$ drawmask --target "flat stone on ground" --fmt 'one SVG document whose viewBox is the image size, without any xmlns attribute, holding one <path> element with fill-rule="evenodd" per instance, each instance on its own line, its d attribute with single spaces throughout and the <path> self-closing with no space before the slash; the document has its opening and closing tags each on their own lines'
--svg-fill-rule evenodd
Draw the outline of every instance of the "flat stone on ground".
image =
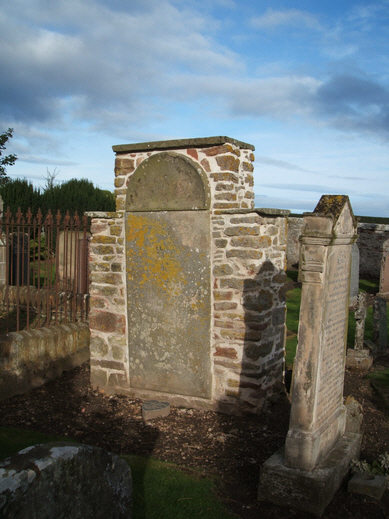
<svg viewBox="0 0 389 519">
<path fill-rule="evenodd" d="M 376 474 L 364 473 L 356 473 L 351 478 L 348 483 L 348 491 L 361 494 L 366 495 L 375 499 L 380 500 L 385 490 L 386 486 L 386 477 L 381 475 Z"/>
<path fill-rule="evenodd" d="M 142 404 L 142 419 L 145 421 L 157 418 L 168 416 L 170 412 L 170 402 L 162 402 L 155 400 L 150 400 Z"/>
</svg>

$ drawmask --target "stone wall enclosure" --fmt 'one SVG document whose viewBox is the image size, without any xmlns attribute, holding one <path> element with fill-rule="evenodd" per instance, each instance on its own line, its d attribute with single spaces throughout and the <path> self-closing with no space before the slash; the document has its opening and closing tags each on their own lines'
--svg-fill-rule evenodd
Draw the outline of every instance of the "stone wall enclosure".
<svg viewBox="0 0 389 519">
<path fill-rule="evenodd" d="M 278 391 L 282 384 L 285 329 L 285 295 L 284 290 L 286 255 L 287 211 L 254 209 L 253 176 L 253 146 L 226 137 L 208 138 L 114 146 L 117 206 L 116 213 L 92 213 L 92 234 L 90 256 L 90 280 L 91 378 L 93 384 L 111 393 L 120 392 L 144 398 L 164 398 L 177 405 L 194 406 L 231 412 L 259 412 L 271 394 Z"/>
</svg>

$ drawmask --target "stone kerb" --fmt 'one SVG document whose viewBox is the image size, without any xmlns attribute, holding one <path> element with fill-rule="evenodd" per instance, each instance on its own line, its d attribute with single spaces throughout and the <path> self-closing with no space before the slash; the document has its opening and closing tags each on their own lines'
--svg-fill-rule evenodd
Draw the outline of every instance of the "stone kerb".
<svg viewBox="0 0 389 519">
<path fill-rule="evenodd" d="M 284 448 L 268 460 L 261 469 L 259 499 L 279 500 L 285 493 L 285 488 L 293 489 L 287 501 L 291 505 L 321 515 L 347 473 L 350 459 L 359 454 L 361 435 L 346 431 L 346 408 L 343 404 L 343 392 L 349 299 L 349 285 L 351 257 L 351 247 L 356 239 L 357 225 L 347 196 L 323 195 L 314 212 L 305 214 L 300 256 L 300 277 L 302 288 L 297 350 L 294 365 L 291 394 L 292 400 L 289 429 Z"/>
<path fill-rule="evenodd" d="M 259 411 L 273 390 L 278 390 L 282 383 L 283 353 L 285 334 L 285 298 L 284 289 L 286 254 L 286 218 L 289 212 L 254 210 L 253 147 L 226 137 L 115 146 L 115 179 L 117 212 L 110 215 L 94 214 L 92 230 L 91 255 L 91 285 L 92 383 L 113 392 L 120 391 L 132 393 L 130 362 L 128 356 L 129 347 L 126 309 L 131 293 L 127 294 L 125 277 L 126 263 L 124 245 L 126 200 L 130 179 L 144 161 L 157 154 L 167 153 L 182 156 L 206 174 L 210 192 L 211 239 L 212 243 L 210 252 L 212 297 L 211 346 L 210 354 L 212 363 L 212 397 L 208 400 L 184 399 L 180 395 L 152 394 L 152 398 L 168 399 L 172 403 L 220 409 L 231 413 L 241 408 L 255 412 Z"/>
</svg>

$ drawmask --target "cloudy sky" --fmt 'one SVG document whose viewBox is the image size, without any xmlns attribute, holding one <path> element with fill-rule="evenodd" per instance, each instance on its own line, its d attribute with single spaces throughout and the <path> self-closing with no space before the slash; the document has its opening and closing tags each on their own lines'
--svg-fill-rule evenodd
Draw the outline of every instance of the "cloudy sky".
<svg viewBox="0 0 389 519">
<path fill-rule="evenodd" d="M 257 207 L 290 208 L 293 212 L 312 211 L 322 194 L 349 194 L 356 215 L 389 216 L 389 0 L 314 0 L 120 0 L 13 0 L 2 3 L 0 14 L 0 132 L 14 127 L 14 136 L 6 151 L 16 153 L 19 159 L 8 171 L 10 177 L 25 177 L 43 186 L 48 172 L 59 171 L 58 182 L 74 178 L 88 178 L 101 188 L 113 190 L 113 145 L 156 140 L 224 135 L 253 144 L 255 148 L 255 190 Z"/>
</svg>

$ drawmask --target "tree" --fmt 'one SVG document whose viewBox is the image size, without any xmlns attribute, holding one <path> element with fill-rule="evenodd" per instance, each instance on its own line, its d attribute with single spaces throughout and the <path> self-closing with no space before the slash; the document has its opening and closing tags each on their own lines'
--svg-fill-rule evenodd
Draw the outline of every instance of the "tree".
<svg viewBox="0 0 389 519">
<path fill-rule="evenodd" d="M 0 136 L 0 185 L 6 184 L 10 179 L 6 174 L 6 166 L 10 166 L 14 165 L 15 161 L 17 160 L 17 156 L 14 154 L 10 154 L 2 158 L 1 158 L 3 150 L 5 150 L 7 142 L 12 137 L 13 129 L 9 127 L 8 131 L 3 132 Z"/>
</svg>

